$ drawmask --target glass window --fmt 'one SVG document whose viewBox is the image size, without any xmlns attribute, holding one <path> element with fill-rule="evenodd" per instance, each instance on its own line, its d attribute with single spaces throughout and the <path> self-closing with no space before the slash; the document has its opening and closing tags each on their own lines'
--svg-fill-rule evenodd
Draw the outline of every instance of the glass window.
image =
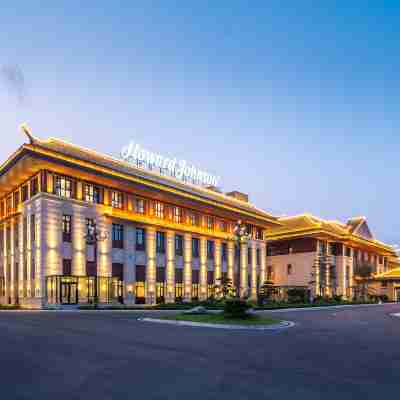
<svg viewBox="0 0 400 400">
<path fill-rule="evenodd" d="M 85 184 L 84 187 L 84 198 L 86 202 L 98 204 L 101 203 L 101 189 L 98 187 L 91 184 Z"/>
<path fill-rule="evenodd" d="M 260 265 L 261 263 L 260 249 L 258 248 L 257 247 L 256 254 L 257 265 Z"/>
<path fill-rule="evenodd" d="M 214 218 L 212 216 L 208 216 L 206 217 L 207 223 L 207 229 L 209 230 L 213 230 L 214 228 Z"/>
<path fill-rule="evenodd" d="M 124 229 L 123 225 L 117 224 L 112 224 L 112 242 L 113 248 L 123 248 L 124 233 Z"/>
<path fill-rule="evenodd" d="M 26 185 L 22 186 L 21 192 L 22 202 L 25 202 L 28 198 L 28 187 L 29 186 Z"/>
<path fill-rule="evenodd" d="M 209 240 L 207 242 L 207 256 L 210 260 L 211 259 L 214 257 L 214 242 Z"/>
<path fill-rule="evenodd" d="M 30 181 L 30 187 L 31 197 L 35 196 L 38 192 L 38 178 L 36 177 Z"/>
<path fill-rule="evenodd" d="M 154 207 L 155 216 L 158 218 L 164 218 L 164 204 L 160 202 L 155 202 Z"/>
<path fill-rule="evenodd" d="M 227 245 L 226 243 L 222 243 L 221 250 L 222 256 L 222 260 L 225 261 L 227 260 Z"/>
<path fill-rule="evenodd" d="M 18 211 L 17 210 L 19 203 L 20 197 L 19 192 L 15 192 L 14 195 L 14 211 Z"/>
<path fill-rule="evenodd" d="M 227 232 L 227 223 L 225 221 L 221 220 L 220 223 L 220 228 L 222 232 Z"/>
<path fill-rule="evenodd" d="M 10 215 L 12 211 L 12 198 L 13 197 L 9 196 L 6 201 L 6 211 L 7 215 Z"/>
<path fill-rule="evenodd" d="M 136 228 L 136 250 L 144 250 L 145 248 L 145 229 L 141 228 Z"/>
<path fill-rule="evenodd" d="M 72 181 L 69 179 L 65 177 L 60 176 L 56 176 L 55 179 L 55 194 L 61 197 L 70 198 L 72 197 Z"/>
<path fill-rule="evenodd" d="M 292 266 L 293 265 L 289 264 L 287 266 L 287 275 L 291 275 L 292 273 Z"/>
<path fill-rule="evenodd" d="M 181 256 L 183 255 L 183 237 L 180 235 L 175 235 L 175 254 Z"/>
<path fill-rule="evenodd" d="M 180 207 L 175 207 L 177 206 L 173 207 L 173 221 L 176 223 L 181 223 L 182 221 L 182 211 Z"/>
<path fill-rule="evenodd" d="M 199 258 L 199 239 L 197 238 L 192 238 L 192 256 L 197 258 L 198 256 Z"/>
<path fill-rule="evenodd" d="M 112 191 L 111 194 L 111 199 L 112 199 L 111 203 L 112 207 L 122 209 L 123 207 L 123 196 L 121 192 L 116 191 Z"/>
<path fill-rule="evenodd" d="M 36 221 L 35 214 L 31 214 L 30 221 L 30 227 L 31 237 L 31 241 L 35 241 L 36 239 Z"/>
<path fill-rule="evenodd" d="M 261 228 L 256 228 L 256 238 L 257 240 L 261 240 L 263 239 L 262 230 Z"/>
<path fill-rule="evenodd" d="M 198 226 L 199 224 L 199 219 L 197 214 L 193 212 L 189 212 L 188 216 L 189 218 L 189 224 L 193 226 Z"/>
<path fill-rule="evenodd" d="M 165 233 L 163 232 L 156 232 L 156 247 L 157 253 L 165 253 Z"/>
<path fill-rule="evenodd" d="M 137 198 L 135 200 L 135 211 L 140 214 L 144 214 L 145 212 L 145 204 L 143 199 Z"/>
<path fill-rule="evenodd" d="M 71 223 L 72 217 L 69 215 L 63 215 L 62 223 L 63 237 L 63 241 L 66 242 L 71 242 Z"/>
</svg>

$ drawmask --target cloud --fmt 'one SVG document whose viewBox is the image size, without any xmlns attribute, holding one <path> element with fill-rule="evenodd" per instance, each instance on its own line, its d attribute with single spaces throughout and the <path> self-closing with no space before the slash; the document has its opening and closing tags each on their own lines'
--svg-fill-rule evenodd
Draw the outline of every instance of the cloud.
<svg viewBox="0 0 400 400">
<path fill-rule="evenodd" d="M 23 104 L 25 101 L 27 96 L 26 83 L 23 71 L 18 65 L 13 65 L 3 65 L 0 69 L 0 81 L 2 81 L 7 89 L 10 95 L 16 98 L 16 99 L 19 104 Z"/>
</svg>

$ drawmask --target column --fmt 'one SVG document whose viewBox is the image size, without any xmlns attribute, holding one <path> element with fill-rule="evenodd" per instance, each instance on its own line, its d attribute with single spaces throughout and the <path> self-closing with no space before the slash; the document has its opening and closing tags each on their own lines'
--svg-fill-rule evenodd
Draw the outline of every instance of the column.
<svg viewBox="0 0 400 400">
<path fill-rule="evenodd" d="M 214 286 L 216 287 L 221 285 L 222 271 L 222 267 L 221 246 L 221 241 L 219 240 L 215 240 L 214 243 Z"/>
<path fill-rule="evenodd" d="M 22 215 L 18 217 L 19 231 L 19 248 L 18 261 L 19 269 L 18 274 L 19 280 L 18 284 L 19 288 L 19 298 L 21 299 L 26 297 L 26 282 L 24 274 L 25 257 L 26 251 L 26 245 L 27 245 L 24 241 L 24 226 L 23 222 L 25 217 Z"/>
<path fill-rule="evenodd" d="M 166 288 L 165 299 L 166 303 L 174 303 L 175 299 L 175 231 L 167 231 L 166 236 Z M 185 286 L 185 293 L 186 291 L 186 284 Z"/>
<path fill-rule="evenodd" d="M 15 253 L 15 232 L 14 219 L 13 217 L 10 221 L 10 245 L 9 247 L 10 251 L 9 258 L 11 267 L 10 270 L 10 292 L 11 304 L 15 304 L 18 293 L 18 289 L 17 285 L 18 283 L 16 280 L 16 273 L 15 264 L 16 260 Z"/>
<path fill-rule="evenodd" d="M 232 286 L 235 287 L 234 276 L 234 271 L 235 251 L 235 244 L 233 241 L 229 241 L 228 243 L 227 241 L 227 275 L 229 280 L 230 278 Z"/>
<path fill-rule="evenodd" d="M 266 246 L 267 246 L 265 242 L 261 243 L 260 246 L 260 285 L 263 285 L 266 280 Z"/>
<path fill-rule="evenodd" d="M 156 304 L 156 231 L 154 227 L 148 227 L 146 230 L 146 256 L 147 260 L 146 271 L 146 304 Z"/>
<path fill-rule="evenodd" d="M 200 286 L 200 290 L 199 299 L 202 300 L 206 300 L 207 298 L 207 275 L 208 270 L 207 259 L 207 239 L 201 236 L 200 241 Z"/>
<path fill-rule="evenodd" d="M 33 297 L 34 294 L 32 288 L 33 288 L 32 275 L 32 260 L 33 254 L 31 230 L 31 217 L 30 210 L 31 212 L 30 206 L 28 206 L 26 215 L 23 217 L 26 218 L 27 234 L 26 260 L 27 262 L 27 297 L 29 298 Z"/>
<path fill-rule="evenodd" d="M 97 294 L 99 303 L 105 303 L 110 302 L 111 298 L 112 257 L 112 226 L 111 222 L 105 215 L 97 217 L 96 223 L 97 229 L 101 237 L 97 244 Z"/>
<path fill-rule="evenodd" d="M 254 241 L 250 242 L 251 254 L 251 283 L 250 296 L 252 300 L 257 300 L 257 294 L 258 296 L 257 289 L 257 249 L 256 244 Z"/>
<path fill-rule="evenodd" d="M 72 259 L 72 275 L 77 276 L 86 276 L 86 241 L 85 236 L 87 232 L 86 221 L 85 209 L 81 206 L 77 205 L 73 205 L 72 220 L 72 241 L 71 245 Z"/>
<path fill-rule="evenodd" d="M 4 257 L 4 275 L 5 295 L 5 303 L 8 304 L 8 302 L 10 294 L 9 275 L 9 271 L 8 267 L 9 263 L 8 244 L 7 229 L 7 223 L 6 221 L 3 225 L 4 245 L 3 251 Z"/>
<path fill-rule="evenodd" d="M 245 297 L 249 295 L 248 278 L 248 245 L 245 241 L 240 244 L 240 273 L 239 271 L 240 277 L 240 297 Z"/>
<path fill-rule="evenodd" d="M 315 277 L 315 296 L 321 296 L 320 287 L 320 270 L 321 262 L 319 246 L 320 248 L 320 243 L 318 240 L 317 242 L 316 250 L 315 263 L 314 267 L 315 269 L 314 273 Z"/>
<path fill-rule="evenodd" d="M 192 301 L 191 300 L 192 286 L 192 235 L 189 233 L 185 233 L 184 236 L 183 256 L 184 264 L 183 278 L 184 288 L 184 300 L 188 302 Z"/>
<path fill-rule="evenodd" d="M 135 303 L 134 291 L 135 277 L 135 253 L 136 249 L 135 244 L 135 236 L 136 234 L 134 226 L 125 226 L 124 239 L 124 243 L 125 255 L 123 275 L 124 293 L 124 304 L 131 305 Z"/>
<path fill-rule="evenodd" d="M 354 250 L 352 247 L 350 252 L 349 273 L 348 279 L 349 289 L 349 300 L 352 300 L 354 295 L 354 286 L 353 282 L 354 266 L 354 260 L 353 258 L 354 254 Z"/>
</svg>

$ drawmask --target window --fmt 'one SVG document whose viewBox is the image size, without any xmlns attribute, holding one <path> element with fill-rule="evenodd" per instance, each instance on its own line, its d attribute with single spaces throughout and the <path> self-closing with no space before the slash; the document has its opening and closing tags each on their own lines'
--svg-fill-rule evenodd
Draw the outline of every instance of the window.
<svg viewBox="0 0 400 400">
<path fill-rule="evenodd" d="M 381 256 L 379 256 L 379 264 L 382 264 L 383 262 L 383 257 Z"/>
<path fill-rule="evenodd" d="M 183 237 L 180 235 L 175 235 L 175 254 L 179 256 L 182 256 L 183 254 Z"/>
<path fill-rule="evenodd" d="M 124 226 L 119 224 L 112 224 L 112 244 L 113 248 L 118 248 L 122 249 L 123 247 L 124 233 Z"/>
<path fill-rule="evenodd" d="M 144 214 L 145 212 L 145 203 L 143 199 L 137 198 L 135 200 L 135 211 L 140 214 Z"/>
<path fill-rule="evenodd" d="M 30 226 L 31 240 L 32 242 L 36 240 L 36 221 L 35 214 L 31 214 L 30 221 Z"/>
<path fill-rule="evenodd" d="M 207 223 L 207 229 L 209 230 L 213 230 L 214 228 L 214 218 L 212 216 L 208 216 L 206 217 Z"/>
<path fill-rule="evenodd" d="M 273 270 L 273 266 L 268 266 L 267 269 L 267 281 L 273 281 L 274 275 Z"/>
<path fill-rule="evenodd" d="M 124 208 L 123 207 L 123 196 L 121 192 L 116 191 L 112 191 L 111 194 L 111 203 L 112 207 L 120 209 Z"/>
<path fill-rule="evenodd" d="M 257 247 L 256 254 L 257 265 L 260 265 L 261 263 L 260 249 L 258 248 Z"/>
<path fill-rule="evenodd" d="M 12 210 L 12 198 L 13 197 L 9 196 L 6 201 L 6 214 L 9 215 L 11 214 Z"/>
<path fill-rule="evenodd" d="M 198 256 L 199 258 L 199 239 L 197 238 L 193 238 L 192 241 L 192 256 L 197 258 Z"/>
<path fill-rule="evenodd" d="M 182 211 L 180 207 L 175 207 L 177 206 L 173 207 L 173 221 L 176 223 L 181 223 L 182 221 Z"/>
<path fill-rule="evenodd" d="M 221 250 L 222 256 L 222 260 L 225 261 L 227 260 L 227 245 L 226 243 L 222 243 Z"/>
<path fill-rule="evenodd" d="M 155 217 L 163 219 L 164 217 L 164 204 L 160 202 L 155 202 L 154 207 Z"/>
<path fill-rule="evenodd" d="M 256 238 L 255 236 L 256 240 L 262 240 L 263 238 L 262 229 L 258 228 L 256 228 Z"/>
<path fill-rule="evenodd" d="M 38 192 L 38 178 L 36 177 L 30 181 L 30 187 L 31 197 L 35 196 Z"/>
<path fill-rule="evenodd" d="M 248 254 L 248 264 L 250 264 L 251 266 L 252 262 L 252 250 L 249 246 L 248 248 L 248 252 L 247 250 Z"/>
<path fill-rule="evenodd" d="M 156 232 L 156 247 L 157 253 L 161 253 L 161 254 L 165 253 L 165 233 L 163 232 Z"/>
<path fill-rule="evenodd" d="M 28 199 L 28 187 L 29 186 L 26 185 L 22 186 L 21 193 L 21 201 L 24 202 Z"/>
<path fill-rule="evenodd" d="M 101 199 L 101 189 L 98 187 L 91 184 L 85 184 L 84 187 L 84 198 L 86 202 L 98 204 L 102 202 Z"/>
<path fill-rule="evenodd" d="M 71 227 L 72 217 L 69 215 L 63 215 L 62 223 L 63 239 L 64 242 L 71 242 Z"/>
<path fill-rule="evenodd" d="M 207 242 L 207 256 L 210 260 L 211 259 L 214 257 L 214 242 L 209 240 Z"/>
<path fill-rule="evenodd" d="M 142 228 L 136 228 L 136 250 L 145 250 L 145 230 Z"/>
<path fill-rule="evenodd" d="M 61 197 L 70 198 L 72 197 L 72 183 L 70 179 L 64 177 L 58 176 L 56 176 L 55 179 L 55 187 L 54 185 L 55 194 Z"/>
<path fill-rule="evenodd" d="M 346 247 L 346 253 L 345 253 L 347 257 L 351 257 L 351 248 L 350 247 Z"/>
<path fill-rule="evenodd" d="M 267 254 L 267 256 L 272 256 L 273 252 L 273 248 L 271 246 L 267 246 L 266 252 Z"/>
<path fill-rule="evenodd" d="M 221 220 L 220 223 L 220 228 L 222 232 L 227 232 L 227 223 L 225 221 Z"/>
<path fill-rule="evenodd" d="M 20 196 L 19 192 L 15 192 L 13 198 L 14 196 L 14 203 L 13 205 L 14 211 L 17 211 L 19 203 L 20 197 Z"/>
<path fill-rule="evenodd" d="M 291 275 L 292 273 L 292 266 L 293 265 L 289 264 L 287 266 L 287 275 Z"/>
<path fill-rule="evenodd" d="M 14 227 L 14 248 L 18 248 L 19 246 L 19 224 L 15 224 Z"/>
<path fill-rule="evenodd" d="M 189 224 L 193 226 L 198 226 L 198 223 L 199 219 L 197 214 L 193 212 L 189 212 L 188 216 L 189 220 Z"/>
<path fill-rule="evenodd" d="M 3 217 L 5 216 L 5 208 L 4 201 L 1 200 L 0 207 L 0 216 Z"/>
</svg>

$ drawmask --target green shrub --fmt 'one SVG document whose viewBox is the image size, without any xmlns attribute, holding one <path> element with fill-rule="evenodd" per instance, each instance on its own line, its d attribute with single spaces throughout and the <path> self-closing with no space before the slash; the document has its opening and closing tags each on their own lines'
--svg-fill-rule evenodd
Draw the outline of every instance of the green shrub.
<svg viewBox="0 0 400 400">
<path fill-rule="evenodd" d="M 291 303 L 307 303 L 308 301 L 308 292 L 306 289 L 302 288 L 290 288 L 292 289 L 288 289 L 287 293 L 288 297 L 288 302 Z"/>
<path fill-rule="evenodd" d="M 224 305 L 224 316 L 227 318 L 235 318 L 242 319 L 248 317 L 247 311 L 252 307 L 244 300 L 240 299 L 227 299 Z"/>
</svg>

